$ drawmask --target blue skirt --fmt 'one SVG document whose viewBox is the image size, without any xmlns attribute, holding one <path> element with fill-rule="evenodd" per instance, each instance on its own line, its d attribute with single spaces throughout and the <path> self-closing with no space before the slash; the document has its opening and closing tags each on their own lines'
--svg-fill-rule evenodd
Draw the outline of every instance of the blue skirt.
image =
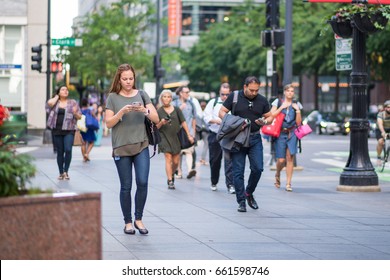
<svg viewBox="0 0 390 280">
<path fill-rule="evenodd" d="M 291 155 L 295 155 L 297 152 L 297 147 L 298 139 L 295 134 L 293 129 L 292 131 L 291 129 L 290 133 L 284 133 L 282 132 L 275 142 L 275 157 L 278 158 L 286 158 L 286 149 L 288 148 L 290 152 Z"/>
<path fill-rule="evenodd" d="M 94 142 L 96 141 L 96 137 L 95 132 L 94 130 L 89 129 L 85 132 L 81 132 L 82 137 L 84 142 Z"/>
</svg>

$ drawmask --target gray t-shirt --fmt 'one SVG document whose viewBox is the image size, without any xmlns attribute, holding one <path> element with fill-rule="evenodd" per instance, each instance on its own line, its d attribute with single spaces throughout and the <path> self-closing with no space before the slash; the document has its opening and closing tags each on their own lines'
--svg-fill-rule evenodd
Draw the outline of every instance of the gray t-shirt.
<svg viewBox="0 0 390 280">
<path fill-rule="evenodd" d="M 114 149 L 124 145 L 140 143 L 148 140 L 145 128 L 144 120 L 145 116 L 142 112 L 130 112 L 123 115 L 122 120 L 115 125 L 112 129 L 112 146 Z M 110 93 L 106 101 L 106 109 L 113 111 L 115 115 L 122 108 L 126 105 L 131 104 L 134 102 L 139 102 L 144 103 L 141 95 L 139 90 L 137 94 L 133 97 L 125 97 L 115 93 Z M 150 98 L 145 91 L 143 93 L 145 101 L 145 105 L 151 103 Z"/>
</svg>

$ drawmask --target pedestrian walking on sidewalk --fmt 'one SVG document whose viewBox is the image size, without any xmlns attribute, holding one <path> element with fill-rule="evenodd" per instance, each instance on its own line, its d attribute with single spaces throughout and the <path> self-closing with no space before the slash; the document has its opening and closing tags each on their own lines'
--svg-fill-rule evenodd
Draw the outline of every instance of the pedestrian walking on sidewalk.
<svg viewBox="0 0 390 280">
<path fill-rule="evenodd" d="M 159 109 L 157 110 L 160 121 L 157 125 L 161 135 L 161 141 L 159 144 L 159 152 L 164 153 L 165 159 L 165 168 L 166 170 L 168 189 L 175 189 L 174 180 L 174 173 L 178 168 L 181 149 L 179 139 L 177 134 L 182 125 L 192 143 L 195 139 L 191 136 L 182 111 L 178 108 L 172 105 L 172 92 L 169 90 L 163 90 L 159 97 Z"/>
<path fill-rule="evenodd" d="M 148 234 L 148 230 L 144 226 L 142 219 L 148 191 L 148 181 L 150 166 L 149 144 L 144 122 L 146 117 L 156 124 L 159 121 L 157 112 L 146 92 L 142 92 L 136 88 L 136 77 L 134 68 L 128 64 L 123 64 L 118 67 L 113 80 L 106 103 L 105 121 L 108 128 L 112 128 L 112 142 L 113 150 L 112 154 L 116 165 L 120 181 L 120 202 L 125 224 L 124 233 L 129 234 L 134 234 L 137 228 L 140 234 Z M 133 226 L 131 190 L 133 179 L 133 165 L 134 167 L 135 180 L 137 188 L 134 199 L 135 208 L 134 217 L 134 228 Z"/>
<path fill-rule="evenodd" d="M 96 116 L 99 122 L 99 130 L 97 131 L 95 131 L 96 139 L 94 146 L 101 146 L 101 142 L 103 137 L 105 127 L 104 116 L 104 110 L 102 105 L 98 105 L 96 112 Z"/>
<path fill-rule="evenodd" d="M 184 116 L 191 136 L 195 139 L 196 135 L 196 109 L 194 104 L 191 100 L 189 95 L 190 91 L 187 86 L 180 86 L 176 91 L 177 99 L 173 101 L 173 105 L 181 110 Z M 190 179 L 196 175 L 194 156 L 195 152 L 195 147 L 194 145 L 186 149 L 181 150 L 178 167 L 177 174 L 177 178 L 182 178 L 183 174 L 182 169 L 182 155 L 185 155 L 186 159 L 187 170 L 188 172 L 187 179 Z"/>
<path fill-rule="evenodd" d="M 93 147 L 96 140 L 96 137 L 95 130 L 87 127 L 87 131 L 83 132 L 82 131 L 80 132 L 82 137 L 81 152 L 83 159 L 84 162 L 89 162 L 90 160 L 89 155 Z M 83 98 L 81 102 L 81 110 L 83 115 L 88 116 L 86 115 L 91 115 L 92 117 L 97 119 L 95 114 L 94 111 L 89 108 L 88 98 Z"/>
<path fill-rule="evenodd" d="M 234 194 L 235 190 L 233 182 L 232 163 L 230 152 L 226 150 L 222 149 L 221 145 L 217 139 L 217 134 L 220 128 L 222 121 L 218 115 L 224 101 L 226 100 L 230 93 L 230 86 L 227 82 L 220 85 L 219 96 L 212 99 L 208 102 L 204 111 L 204 122 L 208 125 L 209 133 L 208 137 L 209 157 L 211 180 L 211 190 L 216 191 L 219 180 L 222 158 L 224 158 L 225 182 L 227 189 L 229 193 Z"/>
<path fill-rule="evenodd" d="M 77 120 L 81 118 L 82 114 L 79 106 L 75 99 L 68 99 L 69 93 L 68 88 L 64 85 L 62 85 L 57 88 L 55 96 L 48 100 L 46 106 L 46 110 L 48 114 L 47 127 L 52 130 L 55 148 L 57 155 L 57 163 L 59 171 L 59 175 L 58 180 L 70 180 L 69 173 L 68 173 L 72 157 L 72 151 Z"/>
<path fill-rule="evenodd" d="M 290 83 L 284 87 L 284 98 L 281 102 L 277 98 L 272 104 L 271 112 L 273 117 L 275 117 L 280 113 L 284 113 L 285 117 L 283 121 L 282 128 L 280 136 L 275 139 L 275 152 L 276 162 L 275 187 L 280 188 L 280 178 L 281 170 L 286 166 L 286 191 L 292 191 L 291 181 L 292 179 L 294 163 L 294 157 L 297 152 L 297 146 L 298 140 L 294 132 L 297 126 L 301 125 L 302 119 L 301 114 L 302 104 L 294 100 L 294 88 Z"/>
<path fill-rule="evenodd" d="M 219 112 L 219 116 L 222 120 L 232 110 L 232 115 L 240 117 L 248 120 L 243 124 L 243 128 L 250 124 L 249 147 L 241 146 L 238 151 L 231 151 L 232 162 L 233 166 L 233 180 L 236 192 L 236 198 L 239 205 L 237 211 L 242 212 L 246 212 L 246 200 L 251 208 L 258 209 L 258 205 L 253 195 L 255 191 L 262 174 L 263 168 L 263 151 L 262 138 L 260 134 L 260 127 L 265 124 L 270 123 L 273 119 L 270 110 L 270 105 L 266 98 L 258 93 L 260 86 L 259 80 L 255 76 L 250 76 L 245 79 L 243 90 L 230 94 L 223 104 Z M 246 158 L 248 156 L 250 167 L 250 174 L 246 188 L 245 186 L 244 177 Z M 237 99 L 235 101 L 235 95 Z"/>
<path fill-rule="evenodd" d="M 386 136 L 390 131 L 390 100 L 388 100 L 384 102 L 383 110 L 377 114 L 377 124 L 376 133 L 377 145 L 376 149 L 377 153 L 377 165 L 380 166 L 382 165 L 382 157 L 381 157 L 383 149 L 385 142 Z"/>
</svg>

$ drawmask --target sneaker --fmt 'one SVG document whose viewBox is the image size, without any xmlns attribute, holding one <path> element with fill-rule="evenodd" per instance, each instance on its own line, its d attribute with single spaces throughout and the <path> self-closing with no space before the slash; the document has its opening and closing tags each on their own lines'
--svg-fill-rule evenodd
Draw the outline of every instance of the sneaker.
<svg viewBox="0 0 390 280">
<path fill-rule="evenodd" d="M 235 194 L 235 189 L 234 185 L 229 185 L 228 188 L 228 192 L 231 194 Z"/>
<path fill-rule="evenodd" d="M 168 180 L 167 184 L 168 182 L 168 189 L 175 189 L 174 182 L 173 180 Z"/>
<path fill-rule="evenodd" d="M 187 178 L 188 179 L 190 179 L 196 175 L 196 170 L 191 170 L 188 175 Z"/>
<path fill-rule="evenodd" d="M 291 192 L 293 191 L 291 185 L 287 184 L 289 185 L 286 185 L 286 191 Z"/>
<path fill-rule="evenodd" d="M 182 175 L 180 174 L 175 174 L 174 177 L 176 179 L 182 179 Z"/>
<path fill-rule="evenodd" d="M 211 185 L 211 187 L 210 187 L 212 191 L 217 191 L 217 185 L 213 185 L 215 184 Z"/>
<path fill-rule="evenodd" d="M 245 201 L 240 203 L 238 208 L 237 209 L 238 212 L 246 212 L 247 210 L 246 211 L 246 206 Z"/>
</svg>

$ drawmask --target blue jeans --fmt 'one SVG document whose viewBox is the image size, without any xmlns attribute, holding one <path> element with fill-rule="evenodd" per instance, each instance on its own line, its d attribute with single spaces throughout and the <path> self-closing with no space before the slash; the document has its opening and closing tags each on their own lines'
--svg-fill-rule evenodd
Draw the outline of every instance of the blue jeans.
<svg viewBox="0 0 390 280">
<path fill-rule="evenodd" d="M 120 202 L 125 224 L 132 223 L 132 201 L 131 197 L 132 181 L 132 168 L 134 164 L 135 180 L 137 188 L 135 194 L 135 220 L 140 220 L 142 219 L 144 207 L 146 202 L 148 187 L 148 179 L 150 166 L 149 149 L 146 148 L 135 156 L 114 157 L 114 161 L 116 165 L 121 185 L 120 194 Z"/>
<path fill-rule="evenodd" d="M 236 191 L 236 197 L 238 204 L 245 202 L 246 197 L 245 193 L 249 194 L 253 194 L 261 177 L 263 169 L 263 150 L 262 139 L 260 134 L 254 134 L 250 136 L 249 147 L 241 147 L 239 151 L 231 153 L 233 168 L 233 178 L 234 184 Z M 250 174 L 246 190 L 244 184 L 244 174 L 245 170 L 246 156 L 248 156 L 250 167 Z"/>
<path fill-rule="evenodd" d="M 68 172 L 70 165 L 72 157 L 72 150 L 74 139 L 74 134 L 70 133 L 69 134 L 63 135 L 54 135 L 55 146 L 57 151 L 57 164 L 59 169 L 59 173 L 62 174 L 65 172 Z"/>
</svg>

